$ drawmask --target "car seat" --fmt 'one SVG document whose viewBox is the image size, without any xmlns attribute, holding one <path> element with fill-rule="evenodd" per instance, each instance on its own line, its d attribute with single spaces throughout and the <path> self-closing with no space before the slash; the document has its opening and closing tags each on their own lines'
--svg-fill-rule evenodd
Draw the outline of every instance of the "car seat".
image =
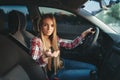
<svg viewBox="0 0 120 80">
<path fill-rule="evenodd" d="M 0 46 L 1 44 L 0 49 L 0 80 L 46 80 L 46 74 L 42 68 L 34 61 L 30 55 L 28 55 L 26 51 L 21 48 L 16 44 L 15 43 L 15 42 L 10 39 L 7 32 L 8 32 L 5 27 L 5 26 L 0 25 Z"/>
<path fill-rule="evenodd" d="M 8 22 L 9 32 L 11 36 L 15 39 L 21 44 L 28 49 L 30 48 L 30 42 L 31 38 L 32 38 L 35 36 L 27 31 L 26 32 L 26 28 L 27 24 L 26 17 L 23 13 L 19 11 L 14 10 L 10 12 L 9 11 L 8 18 Z"/>
<path fill-rule="evenodd" d="M 0 34 L 0 45 L 1 43 L 0 50 L 0 80 L 46 80 L 46 75 L 43 69 L 33 60 L 31 56 L 27 54 L 24 50 L 17 45 L 10 39 L 8 38 L 10 37 L 6 36 Z"/>
</svg>

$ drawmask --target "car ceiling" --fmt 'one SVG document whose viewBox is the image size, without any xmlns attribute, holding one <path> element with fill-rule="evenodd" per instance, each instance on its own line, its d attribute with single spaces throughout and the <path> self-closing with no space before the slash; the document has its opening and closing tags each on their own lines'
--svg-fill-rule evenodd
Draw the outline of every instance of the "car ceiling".
<svg viewBox="0 0 120 80">
<path fill-rule="evenodd" d="M 74 10 L 79 8 L 87 1 L 89 0 L 8 0 L 10 1 L 6 0 L 1 0 L 0 5 L 42 5 L 46 4 L 46 6 L 59 6 L 66 7 L 70 9 L 74 9 Z"/>
</svg>

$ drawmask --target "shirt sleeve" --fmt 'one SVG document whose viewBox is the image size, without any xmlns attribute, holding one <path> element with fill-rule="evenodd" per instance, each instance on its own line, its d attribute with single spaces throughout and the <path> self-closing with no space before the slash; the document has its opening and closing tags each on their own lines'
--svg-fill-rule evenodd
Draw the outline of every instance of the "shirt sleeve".
<svg viewBox="0 0 120 80">
<path fill-rule="evenodd" d="M 41 65 L 39 66 L 45 66 L 46 65 L 44 61 L 43 62 L 42 53 L 41 47 L 42 48 L 40 41 L 40 39 L 35 37 L 35 39 L 34 37 L 31 41 L 31 54 L 33 59 L 39 64 Z"/>
<path fill-rule="evenodd" d="M 79 36 L 73 40 L 69 41 L 58 37 L 59 46 L 62 47 L 67 48 L 65 49 L 70 49 L 74 48 L 80 44 L 82 44 L 83 37 L 81 36 Z"/>
</svg>

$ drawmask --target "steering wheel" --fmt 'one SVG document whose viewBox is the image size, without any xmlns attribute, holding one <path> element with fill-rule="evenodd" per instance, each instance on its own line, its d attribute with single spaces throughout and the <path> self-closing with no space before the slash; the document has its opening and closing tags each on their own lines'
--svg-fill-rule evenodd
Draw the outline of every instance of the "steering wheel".
<svg viewBox="0 0 120 80">
<path fill-rule="evenodd" d="M 96 28 L 92 28 L 94 29 L 92 30 L 96 32 L 93 34 L 88 34 L 84 39 L 82 45 L 83 48 L 90 48 L 94 46 L 95 45 L 99 35 L 99 28 L 98 27 L 94 27 Z"/>
</svg>

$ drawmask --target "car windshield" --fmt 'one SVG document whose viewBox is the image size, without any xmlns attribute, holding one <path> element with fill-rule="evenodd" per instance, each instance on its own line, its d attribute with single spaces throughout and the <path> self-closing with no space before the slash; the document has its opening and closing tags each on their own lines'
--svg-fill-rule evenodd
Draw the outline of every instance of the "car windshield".
<svg viewBox="0 0 120 80">
<path fill-rule="evenodd" d="M 101 2 L 100 2 L 97 0 L 92 0 L 87 2 L 86 1 L 84 9 L 88 11 L 93 15 L 94 15 L 100 20 L 106 24 L 112 29 L 116 32 L 119 33 L 120 33 L 120 0 L 101 0 Z"/>
</svg>

